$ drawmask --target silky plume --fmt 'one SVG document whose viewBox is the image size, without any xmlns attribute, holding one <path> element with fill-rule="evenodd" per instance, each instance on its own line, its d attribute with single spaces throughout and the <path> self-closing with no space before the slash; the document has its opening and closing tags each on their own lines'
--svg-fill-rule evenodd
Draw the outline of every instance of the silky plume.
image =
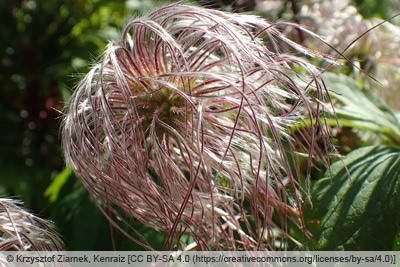
<svg viewBox="0 0 400 267">
<path fill-rule="evenodd" d="M 52 222 L 41 218 L 25 210 L 21 207 L 22 203 L 19 201 L 7 198 L 0 198 L 0 251 L 61 251 L 64 247 L 63 243 Z"/>
<path fill-rule="evenodd" d="M 281 29 L 290 27 L 299 29 L 319 41 L 324 42 L 319 36 L 295 24 L 284 22 L 269 23 L 258 16 L 231 13 L 182 4 L 173 4 L 159 8 L 145 16 L 132 20 L 125 26 L 120 40 L 110 42 L 99 60 L 81 80 L 65 108 L 62 127 L 62 143 L 67 164 L 71 166 L 101 210 L 114 226 L 146 248 L 152 249 L 134 229 L 126 230 L 132 218 L 158 230 L 168 232 L 165 249 L 186 249 L 178 242 L 184 234 L 189 234 L 198 250 L 267 250 L 284 249 L 288 240 L 296 242 L 288 233 L 289 220 L 306 234 L 302 221 L 301 208 L 304 197 L 308 196 L 308 184 L 300 181 L 299 157 L 306 158 L 306 181 L 315 159 L 327 163 L 332 152 L 327 132 L 321 122 L 325 113 L 330 110 L 328 95 L 319 70 L 307 60 L 313 57 L 324 58 L 328 56 L 292 42 L 281 33 Z M 298 125 L 306 122 L 308 126 L 294 132 Z M 317 139 L 326 145 L 317 146 Z"/>
</svg>

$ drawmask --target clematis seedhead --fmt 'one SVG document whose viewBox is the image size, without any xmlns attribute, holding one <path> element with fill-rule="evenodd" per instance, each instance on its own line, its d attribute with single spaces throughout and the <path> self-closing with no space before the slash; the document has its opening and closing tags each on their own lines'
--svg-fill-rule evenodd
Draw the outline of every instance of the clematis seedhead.
<svg viewBox="0 0 400 267">
<path fill-rule="evenodd" d="M 21 202 L 12 199 L 4 198 L 0 198 L 0 251 L 58 251 L 63 250 L 64 246 L 62 241 L 53 225 L 50 221 L 43 219 L 24 210 L 21 206 Z M 2 266 L 2 258 L 0 258 L 0 266 Z"/>
<path fill-rule="evenodd" d="M 326 110 L 327 94 L 318 69 L 307 61 L 312 57 L 325 57 L 325 55 L 292 42 L 281 33 L 283 28 L 294 27 L 321 41 L 318 36 L 294 24 L 278 22 L 272 24 L 256 16 L 231 13 L 182 4 L 173 4 L 159 8 L 145 16 L 132 20 L 125 26 L 120 40 L 110 41 L 101 58 L 78 84 L 64 112 L 62 131 L 62 140 L 66 161 L 81 179 L 92 197 L 113 225 L 149 249 L 144 240 L 126 229 L 132 218 L 168 234 L 166 249 L 183 249 L 179 242 L 184 234 L 190 235 L 197 249 L 260 250 L 285 248 L 288 240 L 296 241 L 288 234 L 287 226 L 290 221 L 304 231 L 300 206 L 309 189 L 300 180 L 301 172 L 298 159 L 304 157 L 307 171 L 316 159 L 327 162 L 330 154 L 329 137 L 320 122 Z M 327 145 L 317 147 L 317 139 Z M 308 127 L 297 127 L 307 122 Z"/>
</svg>

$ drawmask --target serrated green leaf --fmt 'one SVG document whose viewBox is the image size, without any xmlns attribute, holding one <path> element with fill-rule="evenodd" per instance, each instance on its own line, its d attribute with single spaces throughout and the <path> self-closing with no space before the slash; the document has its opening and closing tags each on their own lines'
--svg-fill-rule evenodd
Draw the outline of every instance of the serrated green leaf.
<svg viewBox="0 0 400 267">
<path fill-rule="evenodd" d="M 323 77 L 327 88 L 332 92 L 331 97 L 336 100 L 335 109 L 339 124 L 343 126 L 356 128 L 362 130 L 371 131 L 389 143 L 398 146 L 400 145 L 400 122 L 392 110 L 383 102 L 369 91 L 362 88 L 360 86 L 356 81 L 343 74 L 325 73 Z"/>
<path fill-rule="evenodd" d="M 310 249 L 317 250 L 378 250 L 391 250 L 398 246 L 398 240 L 400 229 L 400 149 L 383 146 L 371 146 L 355 150 L 347 155 L 342 162 L 337 162 L 331 166 L 331 172 L 326 174 L 326 178 L 319 180 L 312 188 L 313 207 L 307 205 L 304 209 L 305 223 L 314 236 L 310 245 Z"/>
</svg>

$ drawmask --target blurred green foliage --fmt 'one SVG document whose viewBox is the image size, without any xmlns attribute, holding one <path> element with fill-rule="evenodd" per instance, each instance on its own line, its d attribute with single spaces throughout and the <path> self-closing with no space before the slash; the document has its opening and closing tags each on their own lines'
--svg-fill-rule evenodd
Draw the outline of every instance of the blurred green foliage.
<svg viewBox="0 0 400 267">
<path fill-rule="evenodd" d="M 362 17 L 378 17 L 384 19 L 388 19 L 392 14 L 391 15 L 390 4 L 390 0 L 353 0 L 353 1 L 357 7 L 358 11 L 364 16 Z"/>
</svg>

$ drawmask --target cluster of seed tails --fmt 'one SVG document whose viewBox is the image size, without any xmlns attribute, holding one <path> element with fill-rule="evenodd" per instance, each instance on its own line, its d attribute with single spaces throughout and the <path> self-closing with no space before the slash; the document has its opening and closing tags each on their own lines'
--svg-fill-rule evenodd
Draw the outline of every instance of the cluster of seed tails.
<svg viewBox="0 0 400 267">
<path fill-rule="evenodd" d="M 330 102 L 318 69 L 307 60 L 312 57 L 324 58 L 326 55 L 292 42 L 281 33 L 283 28 L 296 28 L 323 43 L 321 37 L 294 24 L 283 22 L 270 23 L 256 16 L 230 13 L 182 4 L 173 4 L 158 9 L 148 15 L 129 22 L 123 31 L 121 40 L 110 42 L 100 60 L 80 82 L 65 109 L 62 128 L 62 142 L 66 160 L 80 178 L 99 207 L 114 226 L 145 247 L 152 249 L 130 226 L 132 218 L 169 234 L 165 249 L 181 249 L 179 241 L 185 233 L 190 235 L 197 249 L 245 250 L 284 249 L 287 241 L 293 240 L 287 231 L 289 220 L 303 230 L 301 207 L 308 190 L 302 181 L 299 159 L 304 159 L 307 176 L 315 158 L 328 164 L 330 152 L 329 137 L 321 122 Z M 294 129 L 300 124 L 309 125 L 293 134 Z M 317 139 L 326 144 L 317 147 Z"/>
<path fill-rule="evenodd" d="M 53 225 L 50 221 L 42 219 L 28 212 L 21 208 L 21 203 L 15 200 L 4 198 L 0 198 L 0 251 L 56 251 L 63 250 L 63 244 Z M 2 258 L 0 258 L 0 267 L 2 263 Z"/>
</svg>

